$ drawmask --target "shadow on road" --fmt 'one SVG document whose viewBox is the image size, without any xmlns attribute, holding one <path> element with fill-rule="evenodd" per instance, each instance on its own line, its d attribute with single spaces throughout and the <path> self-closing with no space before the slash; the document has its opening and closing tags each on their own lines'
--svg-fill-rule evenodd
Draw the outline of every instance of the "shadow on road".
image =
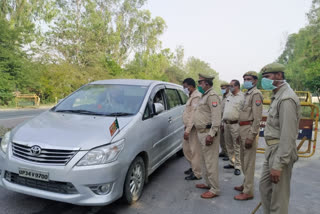
<svg viewBox="0 0 320 214">
<path fill-rule="evenodd" d="M 34 214 L 74 214 L 72 213 L 81 214 L 108 214 L 129 213 L 133 213 L 132 208 L 139 209 L 139 204 L 145 199 L 151 198 L 152 200 L 156 199 L 154 195 L 150 194 L 152 186 L 156 183 L 160 176 L 167 173 L 166 170 L 172 166 L 177 160 L 182 157 L 175 155 L 169 159 L 156 170 L 153 174 L 149 176 L 149 182 L 145 185 L 143 195 L 138 203 L 130 206 L 124 200 L 120 199 L 109 205 L 105 206 L 98 206 L 94 207 L 90 206 L 80 206 L 59 202 L 34 197 L 32 201 L 33 203 L 46 204 L 40 211 L 30 213 Z M 33 197 L 31 196 L 25 196 L 28 197 Z M 134 213 L 139 213 L 138 211 Z"/>
</svg>

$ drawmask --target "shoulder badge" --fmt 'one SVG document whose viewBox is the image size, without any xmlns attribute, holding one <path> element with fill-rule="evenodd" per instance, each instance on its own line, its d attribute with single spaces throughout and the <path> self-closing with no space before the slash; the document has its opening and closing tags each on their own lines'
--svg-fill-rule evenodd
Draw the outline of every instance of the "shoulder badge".
<svg viewBox="0 0 320 214">
<path fill-rule="evenodd" d="M 216 102 L 212 102 L 212 106 L 215 107 L 217 107 L 218 103 Z"/>
<path fill-rule="evenodd" d="M 256 100 L 256 102 L 255 102 L 257 106 L 260 106 L 262 102 L 260 101 L 262 100 Z"/>
</svg>

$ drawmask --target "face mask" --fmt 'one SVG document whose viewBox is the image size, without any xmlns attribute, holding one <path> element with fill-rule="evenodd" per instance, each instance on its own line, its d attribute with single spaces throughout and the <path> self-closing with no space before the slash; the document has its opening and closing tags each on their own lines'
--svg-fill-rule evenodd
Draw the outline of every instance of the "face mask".
<svg viewBox="0 0 320 214">
<path fill-rule="evenodd" d="M 277 88 L 277 87 L 273 85 L 274 80 L 273 80 L 266 78 L 262 78 L 261 83 L 263 89 L 266 90 L 273 90 Z"/>
<path fill-rule="evenodd" d="M 191 94 L 190 93 L 188 88 L 184 88 L 184 93 L 187 95 Z"/>
<path fill-rule="evenodd" d="M 244 81 L 244 84 L 243 85 L 245 89 L 251 89 L 253 87 L 253 83 L 250 81 Z"/>
<path fill-rule="evenodd" d="M 221 89 L 222 96 L 223 95 L 226 93 L 226 89 Z"/>
<path fill-rule="evenodd" d="M 233 92 L 235 91 L 235 88 L 234 87 L 230 87 L 230 91 Z"/>
<path fill-rule="evenodd" d="M 204 94 L 205 92 L 202 87 L 198 86 L 198 89 L 200 93 Z"/>
</svg>

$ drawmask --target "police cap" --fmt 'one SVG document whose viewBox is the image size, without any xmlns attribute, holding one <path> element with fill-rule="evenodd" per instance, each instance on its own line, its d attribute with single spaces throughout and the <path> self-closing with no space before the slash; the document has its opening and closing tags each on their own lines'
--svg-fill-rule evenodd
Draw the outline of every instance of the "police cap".
<svg viewBox="0 0 320 214">
<path fill-rule="evenodd" d="M 221 81 L 220 87 L 226 86 L 230 86 L 230 83 L 229 83 L 225 81 Z"/>
<path fill-rule="evenodd" d="M 243 77 L 248 76 L 250 76 L 258 78 L 258 73 L 254 71 L 250 71 L 246 72 L 243 76 Z"/>
<path fill-rule="evenodd" d="M 269 64 L 265 66 L 261 69 L 261 73 L 263 74 L 268 73 L 276 73 L 280 72 L 284 73 L 285 71 L 285 66 L 283 64 L 277 63 L 273 63 Z"/>
<path fill-rule="evenodd" d="M 206 80 L 211 80 L 212 81 L 215 77 L 213 75 L 203 74 L 199 73 L 198 76 L 199 74 L 199 79 Z"/>
</svg>

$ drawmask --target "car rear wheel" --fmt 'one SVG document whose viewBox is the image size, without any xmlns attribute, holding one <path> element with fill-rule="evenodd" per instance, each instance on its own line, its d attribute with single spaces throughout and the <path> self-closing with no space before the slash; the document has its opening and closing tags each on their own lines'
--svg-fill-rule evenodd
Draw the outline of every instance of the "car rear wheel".
<svg viewBox="0 0 320 214">
<path fill-rule="evenodd" d="M 138 156 L 131 164 L 127 173 L 124 188 L 124 198 L 128 204 L 132 204 L 138 200 L 142 194 L 142 191 L 144 186 L 146 171 L 144 162 L 142 158 Z"/>
</svg>

